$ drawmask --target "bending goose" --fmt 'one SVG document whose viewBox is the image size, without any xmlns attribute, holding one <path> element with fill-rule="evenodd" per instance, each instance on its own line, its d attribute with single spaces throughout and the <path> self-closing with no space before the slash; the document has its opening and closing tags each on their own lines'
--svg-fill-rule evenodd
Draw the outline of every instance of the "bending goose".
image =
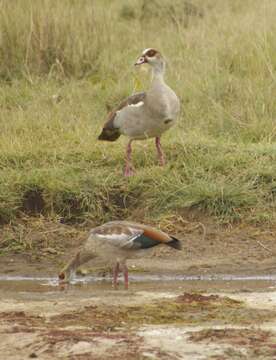
<svg viewBox="0 0 276 360">
<path fill-rule="evenodd" d="M 176 118 L 180 108 L 179 100 L 175 92 L 164 82 L 165 65 L 165 61 L 160 52 L 151 48 L 143 51 L 141 57 L 136 61 L 135 65 L 140 65 L 145 63 L 151 66 L 152 70 L 152 80 L 151 85 L 148 91 L 134 94 L 126 99 L 116 108 L 109 114 L 106 122 L 101 133 L 98 138 L 99 140 L 114 141 L 118 139 L 121 135 L 127 135 L 130 139 L 127 146 L 126 155 L 126 163 L 124 175 L 129 176 L 133 174 L 133 169 L 131 163 L 131 154 L 132 150 L 131 145 L 133 140 L 141 140 L 154 137 L 159 160 L 161 166 L 165 164 L 165 160 L 160 141 L 160 135 L 175 124 Z"/>
<path fill-rule="evenodd" d="M 104 224 L 91 230 L 89 237 L 82 248 L 76 255 L 64 268 L 59 275 L 60 282 L 69 282 L 76 269 L 83 264 L 99 256 L 107 263 L 113 265 L 113 285 L 117 289 L 118 281 L 118 276 L 120 269 L 123 271 L 124 276 L 125 288 L 128 289 L 128 269 L 126 263 L 127 259 L 140 256 L 143 250 L 151 248 L 158 245 L 163 244 L 179 250 L 181 249 L 181 242 L 177 239 L 165 233 L 150 226 L 126 221 L 113 221 Z"/>
</svg>

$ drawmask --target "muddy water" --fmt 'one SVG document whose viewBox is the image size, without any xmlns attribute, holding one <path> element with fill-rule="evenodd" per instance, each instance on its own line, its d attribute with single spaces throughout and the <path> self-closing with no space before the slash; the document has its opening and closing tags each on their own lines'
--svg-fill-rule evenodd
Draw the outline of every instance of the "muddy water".
<svg viewBox="0 0 276 360">
<path fill-rule="evenodd" d="M 165 291 L 174 293 L 183 291 L 220 292 L 234 292 L 247 291 L 276 290 L 276 274 L 260 275 L 237 275 L 225 274 L 203 275 L 186 275 L 172 274 L 168 275 L 150 274 L 134 274 L 130 276 L 130 291 L 149 291 L 156 292 Z M 60 286 L 57 277 L 37 276 L 38 277 L 26 276 L 22 276 L 0 275 L 0 291 L 12 294 L 14 292 L 14 296 L 31 293 L 36 293 L 36 298 L 48 297 L 50 294 L 61 295 L 63 291 L 70 292 L 71 294 L 75 293 L 79 296 L 85 297 L 104 290 L 110 290 L 112 289 L 110 276 L 103 277 L 94 275 L 85 276 L 85 277 L 76 276 L 69 285 Z M 41 292 L 41 296 L 37 295 Z M 121 286 L 123 290 L 123 284 Z"/>
<path fill-rule="evenodd" d="M 170 275 L 158 274 L 143 274 L 134 274 L 130 275 L 130 279 L 135 282 L 156 281 L 160 282 L 161 281 L 276 281 L 276 274 L 257 275 L 217 274 L 192 275 L 168 274 Z M 31 281 L 47 281 L 54 285 L 58 282 L 56 277 L 50 277 L 36 276 L 38 277 L 26 276 L 0 275 L 0 281 L 22 281 L 26 280 Z M 72 283 L 87 282 L 96 282 L 103 281 L 103 277 L 99 276 L 91 275 L 90 276 L 80 277 L 76 276 L 72 281 Z M 109 280 L 111 278 L 108 276 Z"/>
<path fill-rule="evenodd" d="M 112 290 L 111 278 L 92 275 L 81 277 L 77 276 L 70 285 L 60 286 L 56 277 L 39 276 L 35 277 L 0 275 L 0 359 L 26 359 L 32 357 L 43 359 L 63 358 L 70 359 L 154 359 L 167 359 L 206 360 L 217 357 L 223 359 L 276 359 L 276 300 L 276 275 L 243 275 L 219 274 L 215 275 L 143 274 L 134 273 L 130 277 L 130 290 L 124 291 L 121 278 L 119 291 Z M 185 303 L 175 309 L 171 306 L 179 306 L 179 299 L 184 294 Z M 160 306 L 161 317 L 156 317 L 155 308 Z M 128 316 L 136 312 L 132 321 Z M 118 319 L 113 317 L 118 310 Z M 106 328 L 106 323 L 111 323 L 110 327 Z M 16 342 L 16 346 L 11 345 Z"/>
</svg>

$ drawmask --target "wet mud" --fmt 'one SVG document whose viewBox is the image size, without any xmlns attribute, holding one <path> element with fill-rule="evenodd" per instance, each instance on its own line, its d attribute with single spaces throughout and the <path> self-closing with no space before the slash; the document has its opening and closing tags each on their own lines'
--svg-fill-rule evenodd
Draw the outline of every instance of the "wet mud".
<svg viewBox="0 0 276 360">
<path fill-rule="evenodd" d="M 42 276 L 22 276 L 0 275 L 0 359 L 28 359 L 32 358 L 49 359 L 189 359 L 276 359 L 276 274 L 264 275 L 236 275 L 230 274 L 194 275 L 139 273 L 133 272 L 130 277 L 131 283 L 130 290 L 113 290 L 109 275 L 104 277 L 91 274 L 85 277 L 77 276 L 71 285 L 59 286 L 56 277 Z"/>
</svg>

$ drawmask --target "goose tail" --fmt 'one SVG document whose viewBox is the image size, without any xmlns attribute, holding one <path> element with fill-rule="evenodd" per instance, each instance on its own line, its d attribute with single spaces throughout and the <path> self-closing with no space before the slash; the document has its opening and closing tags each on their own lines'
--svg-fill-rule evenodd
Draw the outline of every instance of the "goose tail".
<svg viewBox="0 0 276 360">
<path fill-rule="evenodd" d="M 181 241 L 174 237 L 171 237 L 172 240 L 166 243 L 169 246 L 175 249 L 180 250 L 182 249 L 182 246 Z"/>
</svg>

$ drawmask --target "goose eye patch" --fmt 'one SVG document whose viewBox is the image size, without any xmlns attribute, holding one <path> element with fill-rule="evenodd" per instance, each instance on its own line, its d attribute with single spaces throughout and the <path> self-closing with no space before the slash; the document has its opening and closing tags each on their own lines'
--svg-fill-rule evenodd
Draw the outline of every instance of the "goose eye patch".
<svg viewBox="0 0 276 360">
<path fill-rule="evenodd" d="M 149 50 L 146 54 L 146 56 L 151 57 L 155 56 L 157 52 L 153 49 Z"/>
</svg>

